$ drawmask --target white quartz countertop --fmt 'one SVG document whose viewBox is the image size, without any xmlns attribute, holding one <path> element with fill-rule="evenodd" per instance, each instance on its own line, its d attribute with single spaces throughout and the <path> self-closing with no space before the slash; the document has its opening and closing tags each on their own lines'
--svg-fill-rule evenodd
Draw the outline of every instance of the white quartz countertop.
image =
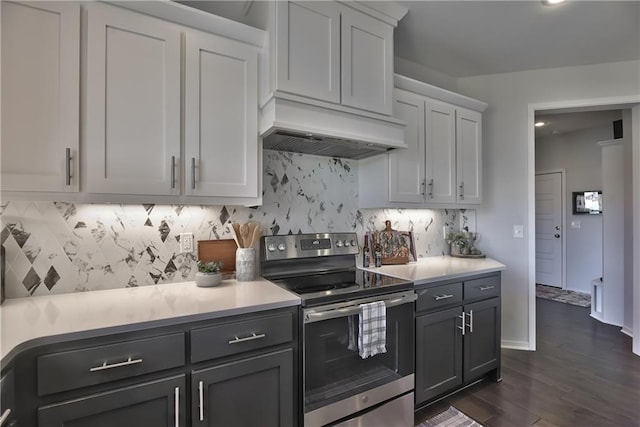
<svg viewBox="0 0 640 427">
<path fill-rule="evenodd" d="M 415 285 L 421 285 L 449 279 L 456 279 L 481 274 L 499 271 L 506 269 L 505 265 L 497 261 L 490 258 L 460 258 L 448 256 L 438 256 L 436 257 L 430 257 L 420 258 L 415 262 L 398 265 L 384 265 L 378 268 L 361 268 L 364 270 L 375 272 L 414 282 Z"/>
<path fill-rule="evenodd" d="M 8 299 L 0 307 L 0 353 L 4 365 L 6 356 L 18 350 L 20 346 L 34 339 L 71 333 L 186 317 L 186 321 L 214 318 L 291 306 L 300 305 L 299 297 L 266 280 L 259 279 L 251 282 L 238 282 L 234 280 L 226 280 L 216 287 L 205 288 L 196 286 L 195 282 L 186 282 L 139 287 L 45 296 Z"/>
</svg>

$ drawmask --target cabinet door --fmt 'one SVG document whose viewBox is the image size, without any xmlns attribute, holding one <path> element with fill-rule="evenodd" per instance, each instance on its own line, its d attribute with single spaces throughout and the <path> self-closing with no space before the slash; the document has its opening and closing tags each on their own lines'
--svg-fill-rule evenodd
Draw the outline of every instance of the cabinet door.
<svg viewBox="0 0 640 427">
<path fill-rule="evenodd" d="M 186 195 L 240 197 L 258 197 L 258 183 L 257 78 L 257 50 L 247 45 L 212 35 L 186 33 L 185 95 L 185 152 L 186 166 L 185 191 Z"/>
<path fill-rule="evenodd" d="M 394 117 L 401 119 L 407 123 L 405 130 L 405 142 L 408 148 L 393 150 L 388 154 L 389 168 L 389 201 L 398 202 L 407 202 L 424 203 L 425 197 L 425 155 L 424 132 L 424 102 L 423 98 L 405 91 L 396 90 L 394 102 Z"/>
<path fill-rule="evenodd" d="M 2 146 L 1 175 L 2 191 L 54 191 L 77 192 L 79 188 L 78 160 L 79 138 L 80 7 L 78 3 L 66 2 L 32 2 L 18 3 L 1 1 L 1 55 L 2 71 L 1 97 L 2 125 L 1 130 Z"/>
<path fill-rule="evenodd" d="M 452 204 L 456 202 L 456 145 L 455 108 L 451 105 L 431 100 L 427 100 L 425 108 L 425 128 L 426 164 L 426 186 L 427 202 L 437 204 Z"/>
<path fill-rule="evenodd" d="M 185 379 L 184 375 L 128 387 L 44 407 L 38 408 L 38 427 L 60 427 L 64 426 L 85 427 L 136 427 L 145 426 L 170 427 L 184 426 L 186 421 L 185 410 Z"/>
<path fill-rule="evenodd" d="M 460 327 L 462 310 L 461 306 L 450 309 L 417 317 L 416 322 L 416 380 L 415 389 L 416 406 L 452 389 L 461 384 L 463 379 L 462 354 L 463 339 Z"/>
<path fill-rule="evenodd" d="M 16 406 L 14 384 L 14 373 L 13 369 L 9 369 L 0 379 L 0 427 L 8 427 L 16 425 Z"/>
<path fill-rule="evenodd" d="M 143 15 L 106 5 L 92 4 L 88 6 L 87 73 L 87 154 L 87 190 L 92 193 L 109 193 L 163 195 L 179 194 L 179 188 L 175 180 L 180 152 L 180 31 L 171 24 Z"/>
<path fill-rule="evenodd" d="M 293 349 L 286 349 L 278 352 L 262 355 L 192 372 L 192 426 L 224 426 L 245 427 L 262 426 L 266 427 L 293 426 L 295 406 L 293 393 Z"/>
<path fill-rule="evenodd" d="M 393 65 L 393 28 L 389 25 L 347 7 L 342 8 L 342 40 L 341 44 L 342 64 L 342 93 L 341 102 L 345 105 L 391 116 L 392 111 Z"/>
<path fill-rule="evenodd" d="M 277 74 L 276 81 L 277 89 L 335 103 L 340 103 L 340 13 L 336 3 L 327 1 L 305 1 L 301 2 L 279 1 L 276 6 L 277 10 L 276 70 Z"/>
<path fill-rule="evenodd" d="M 480 204 L 482 193 L 482 155 L 481 114 L 475 111 L 459 108 L 456 115 L 457 151 L 457 183 L 458 187 L 457 196 L 458 203 L 471 204 Z"/>
<path fill-rule="evenodd" d="M 486 300 L 464 306 L 467 317 L 469 326 L 464 338 L 464 378 L 465 382 L 475 379 L 492 370 L 499 367 L 500 363 L 500 343 L 501 337 L 500 314 L 500 298 L 492 298 Z"/>
</svg>

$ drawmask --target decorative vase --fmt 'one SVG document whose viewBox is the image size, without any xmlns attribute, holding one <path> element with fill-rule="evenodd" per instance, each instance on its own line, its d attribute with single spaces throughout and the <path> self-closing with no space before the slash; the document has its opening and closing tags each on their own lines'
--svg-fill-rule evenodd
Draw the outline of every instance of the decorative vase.
<svg viewBox="0 0 640 427">
<path fill-rule="evenodd" d="M 222 281 L 222 275 L 220 272 L 216 273 L 207 273 L 197 272 L 195 279 L 196 285 L 199 287 L 211 287 L 219 285 Z"/>
<path fill-rule="evenodd" d="M 255 252 L 255 248 L 238 248 L 236 251 L 236 281 L 251 281 L 255 280 L 256 272 L 255 258 L 256 258 Z"/>
</svg>

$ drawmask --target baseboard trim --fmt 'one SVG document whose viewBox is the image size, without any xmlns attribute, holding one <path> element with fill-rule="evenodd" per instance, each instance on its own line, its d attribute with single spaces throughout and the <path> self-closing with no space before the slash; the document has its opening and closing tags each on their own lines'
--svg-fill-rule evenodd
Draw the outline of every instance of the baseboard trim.
<svg viewBox="0 0 640 427">
<path fill-rule="evenodd" d="M 629 328 L 625 326 L 624 325 L 621 329 L 621 332 L 626 335 L 632 338 L 633 338 L 633 333 L 632 329 Z"/>
<path fill-rule="evenodd" d="M 506 340 L 502 340 L 501 343 L 501 348 L 507 349 L 520 350 L 531 351 L 528 341 L 520 341 Z"/>
</svg>

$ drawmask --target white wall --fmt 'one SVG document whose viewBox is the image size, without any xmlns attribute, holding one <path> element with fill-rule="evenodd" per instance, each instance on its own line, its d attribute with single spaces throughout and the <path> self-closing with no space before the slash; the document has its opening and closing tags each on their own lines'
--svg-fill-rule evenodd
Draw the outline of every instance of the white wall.
<svg viewBox="0 0 640 427">
<path fill-rule="evenodd" d="M 489 106 L 483 116 L 484 201 L 482 207 L 477 210 L 477 227 L 487 236 L 479 245 L 482 250 L 507 265 L 507 270 L 503 272 L 503 345 L 519 348 L 535 349 L 535 324 L 529 323 L 534 295 L 528 285 L 535 269 L 531 262 L 534 245 L 530 240 L 530 230 L 525 228 L 525 239 L 513 239 L 512 230 L 514 224 L 530 225 L 533 206 L 529 206 L 529 193 L 533 191 L 533 147 L 529 147 L 529 110 L 531 104 L 571 102 L 575 101 L 575 105 L 583 105 L 590 100 L 618 97 L 628 99 L 640 97 L 640 61 L 624 62 L 528 71 L 462 78 L 458 80 L 458 91 L 468 96 L 487 102 Z"/>
<path fill-rule="evenodd" d="M 638 215 L 637 210 L 634 210 L 633 189 L 633 145 L 630 137 L 633 133 L 632 126 L 632 113 L 630 109 L 625 109 L 622 114 L 623 124 L 624 152 L 624 180 L 625 184 L 624 203 L 624 230 L 633 230 L 633 217 Z M 624 276 L 624 307 L 623 332 L 633 335 L 633 267 L 634 263 L 633 252 L 633 233 L 628 232 L 624 234 L 624 263 L 625 267 Z M 640 171 L 640 167 L 636 170 Z"/>
<path fill-rule="evenodd" d="M 609 124 L 573 132 L 536 139 L 536 172 L 560 169 L 565 169 L 566 185 L 565 204 L 566 220 L 564 235 L 566 242 L 566 289 L 587 293 L 591 292 L 590 280 L 602 276 L 602 215 L 573 215 L 572 210 L 572 191 L 602 190 L 601 149 L 595 142 L 613 139 L 613 125 Z M 571 223 L 579 222 L 579 228 L 572 228 Z"/>
<path fill-rule="evenodd" d="M 433 85 L 453 92 L 457 92 L 457 79 L 448 75 L 403 58 L 395 56 L 394 61 L 394 72 L 413 79 L 428 83 Z"/>
</svg>

